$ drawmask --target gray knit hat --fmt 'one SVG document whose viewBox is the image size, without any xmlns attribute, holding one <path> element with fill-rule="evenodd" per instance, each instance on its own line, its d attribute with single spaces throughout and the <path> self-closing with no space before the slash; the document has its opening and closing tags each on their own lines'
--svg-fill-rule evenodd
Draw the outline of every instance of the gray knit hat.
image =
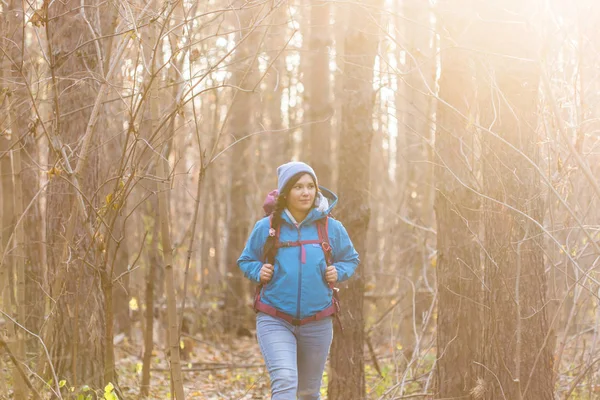
<svg viewBox="0 0 600 400">
<path fill-rule="evenodd" d="M 282 165 L 277 168 L 278 182 L 278 192 L 281 194 L 285 186 L 293 176 L 299 173 L 304 172 L 310 174 L 314 179 L 318 187 L 318 183 L 316 175 L 314 171 L 308 164 L 301 162 L 289 162 Z"/>
</svg>

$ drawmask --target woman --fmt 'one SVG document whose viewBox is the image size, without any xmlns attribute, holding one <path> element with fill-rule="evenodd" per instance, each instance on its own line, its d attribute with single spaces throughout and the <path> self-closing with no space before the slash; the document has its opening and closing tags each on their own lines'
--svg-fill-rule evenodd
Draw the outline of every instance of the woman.
<svg viewBox="0 0 600 400">
<path fill-rule="evenodd" d="M 257 310 L 257 338 L 270 376 L 272 400 L 319 399 L 322 377 L 333 334 L 331 313 L 336 310 L 332 304 L 333 284 L 346 280 L 352 276 L 360 260 L 343 225 L 328 216 L 337 201 L 337 197 L 327 189 L 319 188 L 316 175 L 310 166 L 301 162 L 291 162 L 278 167 L 278 194 L 274 209 L 270 215 L 257 222 L 238 261 L 238 265 L 246 277 L 261 285 Z M 274 249 L 268 245 L 275 237 L 280 244 Z M 326 257 L 325 247 L 331 245 L 330 257 Z M 323 242 L 324 231 L 327 235 L 328 243 Z M 331 265 L 327 265 L 326 259 L 332 260 Z"/>
</svg>

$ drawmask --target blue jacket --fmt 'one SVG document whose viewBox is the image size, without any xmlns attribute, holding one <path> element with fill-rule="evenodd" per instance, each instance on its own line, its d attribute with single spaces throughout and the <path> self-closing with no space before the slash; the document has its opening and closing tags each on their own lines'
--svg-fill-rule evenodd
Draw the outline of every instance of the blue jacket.
<svg viewBox="0 0 600 400">
<path fill-rule="evenodd" d="M 325 279 L 326 260 L 320 244 L 308 244 L 304 246 L 306 253 L 306 261 L 303 265 L 301 258 L 301 246 L 279 248 L 275 260 L 273 278 L 262 288 L 261 301 L 293 317 L 300 319 L 313 315 L 332 304 L 332 292 Z M 350 279 L 359 263 L 359 257 L 342 223 L 330 217 L 328 228 L 328 233 L 333 259 L 338 275 L 338 282 Z M 260 284 L 260 270 L 264 262 L 263 249 L 270 227 L 269 217 L 265 217 L 256 223 L 250 235 L 243 252 L 238 260 L 238 265 L 246 277 Z M 327 211 L 320 211 L 316 208 L 312 209 L 304 220 L 297 227 L 285 212 L 282 213 L 282 223 L 280 229 L 280 241 L 317 240 L 318 236 L 316 221 L 325 217 L 337 203 L 337 196 L 321 186 L 321 192 L 330 202 Z"/>
</svg>

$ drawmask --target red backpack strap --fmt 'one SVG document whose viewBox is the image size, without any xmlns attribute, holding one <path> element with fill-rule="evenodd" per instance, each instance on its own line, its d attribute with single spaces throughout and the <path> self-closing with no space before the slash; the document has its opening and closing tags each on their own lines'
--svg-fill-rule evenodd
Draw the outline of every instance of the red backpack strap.
<svg viewBox="0 0 600 400">
<path fill-rule="evenodd" d="M 333 259 L 332 248 L 329 241 L 328 232 L 328 228 L 329 215 L 322 219 L 317 221 L 317 226 L 320 244 L 324 253 L 327 266 L 333 265 Z M 332 301 L 337 311 L 336 316 L 341 325 L 339 318 L 340 306 L 338 294 L 338 289 L 336 288 L 334 283 L 329 283 L 328 285 L 333 291 L 333 297 Z M 343 327 L 342 330 L 343 333 Z"/>
<path fill-rule="evenodd" d="M 317 227 L 319 239 L 322 249 L 324 253 L 326 262 L 328 266 L 333 264 L 332 248 L 329 241 L 328 232 L 328 226 L 329 216 L 326 217 L 317 221 Z"/>
</svg>

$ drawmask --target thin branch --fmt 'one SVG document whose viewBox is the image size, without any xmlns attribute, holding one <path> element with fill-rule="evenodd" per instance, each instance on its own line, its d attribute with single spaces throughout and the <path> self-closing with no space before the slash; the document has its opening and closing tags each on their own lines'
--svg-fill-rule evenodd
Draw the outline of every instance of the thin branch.
<svg viewBox="0 0 600 400">
<path fill-rule="evenodd" d="M 42 399 L 41 395 L 34 387 L 28 377 L 22 369 L 21 365 L 13 354 L 8 345 L 1 337 L 0 340 L 0 347 L 4 347 L 6 351 L 14 365 L 17 369 L 21 377 L 31 391 L 35 393 L 37 399 Z"/>
<path fill-rule="evenodd" d="M 34 333 L 30 331 L 25 327 L 20 324 L 4 311 L 0 309 L 0 312 L 14 324 L 27 333 L 32 336 L 36 338 L 41 344 L 45 352 L 49 366 L 50 366 L 54 384 L 56 385 L 56 391 L 53 391 L 55 395 L 62 399 L 62 395 L 60 391 L 59 382 L 47 348 L 41 337 Z"/>
</svg>

